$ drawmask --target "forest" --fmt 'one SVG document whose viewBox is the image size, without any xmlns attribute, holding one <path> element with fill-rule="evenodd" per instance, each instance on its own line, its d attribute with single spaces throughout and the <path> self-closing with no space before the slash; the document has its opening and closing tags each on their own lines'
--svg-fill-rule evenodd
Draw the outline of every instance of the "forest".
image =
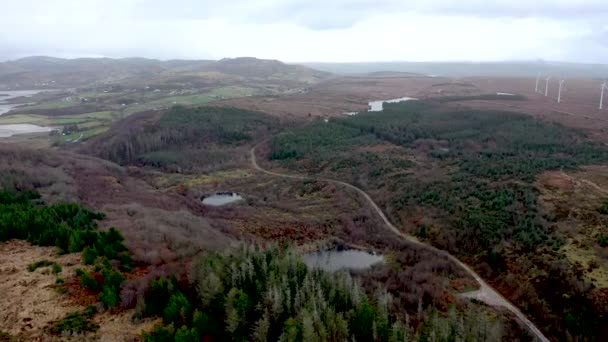
<svg viewBox="0 0 608 342">
<path fill-rule="evenodd" d="M 100 327 L 91 320 L 99 310 L 109 310 L 113 313 L 134 308 L 133 321 L 158 316 L 163 321 L 151 331 L 143 334 L 142 339 L 146 341 L 198 341 L 205 339 L 224 341 L 335 341 L 354 340 L 363 341 L 500 340 L 512 333 L 512 327 L 504 323 L 502 317 L 493 317 L 481 306 L 455 303 L 444 311 L 438 311 L 433 305 L 425 306 L 418 298 L 418 309 L 411 316 L 386 285 L 396 280 L 370 281 L 373 277 L 361 284 L 360 276 L 353 276 L 347 271 L 332 273 L 308 267 L 298 252 L 288 247 L 243 245 L 220 252 L 208 252 L 196 259 L 188 272 L 168 272 L 156 269 L 143 277 L 132 277 L 135 264 L 126 247 L 122 235 L 114 228 L 97 231 L 97 223 L 105 216 L 74 204 L 45 204 L 35 192 L 0 192 L 0 223 L 2 240 L 23 239 L 37 245 L 58 247 L 60 253 L 82 253 L 82 263 L 91 267 L 76 270 L 69 278 L 76 277 L 80 286 L 96 296 L 99 303 L 80 312 L 74 312 L 51 324 L 50 331 L 54 334 L 80 334 L 97 331 Z M 44 259 L 27 266 L 30 273 L 40 267 L 52 266 L 54 275 L 61 272 L 60 266 Z M 64 278 L 57 278 L 57 287 L 65 286 Z"/>
<path fill-rule="evenodd" d="M 145 304 L 139 312 L 142 316 L 157 315 L 163 317 L 163 324 L 144 336 L 146 341 L 196 341 L 213 336 L 213 340 L 228 341 L 426 341 L 434 340 L 445 341 L 489 340 L 498 341 L 503 338 L 503 326 L 499 320 L 488 320 L 480 310 L 473 309 L 464 314 L 452 307 L 447 315 L 435 312 L 415 330 L 410 326 L 410 319 L 406 313 L 391 310 L 392 295 L 379 287 L 373 297 L 368 296 L 355 279 L 346 272 L 330 273 L 316 269 L 310 269 L 293 250 L 274 247 L 263 249 L 257 247 L 245 246 L 238 249 L 209 255 L 201 259 L 194 265 L 189 277 L 190 287 L 196 290 L 189 300 L 186 290 L 181 291 L 178 280 L 162 278 L 153 281 L 145 298 Z"/>
<path fill-rule="evenodd" d="M 97 138 L 87 149 L 88 152 L 121 164 L 131 164 L 155 167 L 172 172 L 183 172 L 206 171 L 210 164 L 225 168 L 240 154 L 239 147 L 261 135 L 271 133 L 278 125 L 277 119 L 262 113 L 232 108 L 210 107 L 201 107 L 191 108 L 180 106 L 175 106 L 156 117 L 157 113 L 144 112 L 129 118 L 123 122 L 110 133 Z"/>
<path fill-rule="evenodd" d="M 549 275 L 542 282 L 560 279 L 558 287 L 564 297 L 558 298 L 541 289 L 541 277 L 532 280 L 532 274 L 521 274 L 521 280 L 536 281 L 535 290 L 516 299 L 532 317 L 538 317 L 544 327 L 561 338 L 567 335 L 590 338 L 598 334 L 593 327 L 600 327 L 606 316 L 591 300 L 593 289 L 587 285 L 574 285 L 585 282 L 560 260 L 557 253 L 565 238 L 552 227 L 555 218 L 545 214 L 538 204 L 538 192 L 534 184 L 537 177 L 546 170 L 573 169 L 583 165 L 598 164 L 608 161 L 608 147 L 589 141 L 582 132 L 567 128 L 555 123 L 539 121 L 529 115 L 502 111 L 452 110 L 433 102 L 411 101 L 398 104 L 386 104 L 383 112 L 362 114 L 309 125 L 280 134 L 272 141 L 269 159 L 300 173 L 317 174 L 354 183 L 370 192 L 393 222 L 397 223 L 410 233 L 454 254 L 474 265 L 484 265 L 492 279 L 506 286 L 516 286 L 514 276 L 507 263 L 518 255 L 535 255 L 541 251 L 546 261 L 538 265 Z M 550 302 L 551 306 L 529 303 Z M 394 163 L 400 158 L 408 163 Z M 600 310 L 593 314 L 590 306 Z"/>
<path fill-rule="evenodd" d="M 120 232 L 114 228 L 104 231 L 96 231 L 96 221 L 103 219 L 103 214 L 91 211 L 76 204 L 70 203 L 47 205 L 40 200 L 40 195 L 35 192 L 14 193 L 10 192 L 0 192 L 0 243 L 13 239 L 26 240 L 35 245 L 44 246 L 58 246 L 60 254 L 81 252 L 84 265 L 91 265 L 97 263 L 96 272 L 99 276 L 82 271 L 77 272 L 83 286 L 97 292 L 99 300 L 107 308 L 114 308 L 119 302 L 119 294 L 121 285 L 125 278 L 120 271 L 131 271 L 135 265 L 134 260 L 123 243 L 124 239 Z M 33 272 L 36 268 L 52 265 L 47 261 L 40 261 L 29 266 L 28 270 Z M 58 269 L 59 265 L 52 264 L 55 273 L 59 273 Z M 58 283 L 63 283 L 63 279 L 58 279 Z"/>
</svg>

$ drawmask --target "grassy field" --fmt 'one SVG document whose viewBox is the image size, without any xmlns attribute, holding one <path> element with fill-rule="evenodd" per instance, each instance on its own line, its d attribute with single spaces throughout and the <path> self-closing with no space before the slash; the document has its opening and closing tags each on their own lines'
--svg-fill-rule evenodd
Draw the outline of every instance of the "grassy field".
<svg viewBox="0 0 608 342">
<path fill-rule="evenodd" d="M 148 94 L 145 99 L 135 104 L 127 106 L 124 110 L 125 114 L 130 114 L 150 109 L 164 108 L 168 108 L 174 105 L 183 105 L 188 106 L 203 105 L 216 100 L 249 96 L 259 94 L 259 89 L 243 87 L 234 86 L 215 88 L 208 92 L 188 95 L 168 96 L 164 95 L 160 96 L 153 93 Z"/>
<path fill-rule="evenodd" d="M 107 131 L 113 122 L 124 118 L 134 113 L 152 109 L 165 109 L 177 105 L 193 106 L 206 104 L 210 102 L 223 99 L 248 96 L 258 94 L 260 90 L 253 88 L 236 86 L 217 87 L 206 92 L 165 90 L 148 89 L 143 92 L 135 92 L 128 90 L 115 92 L 95 91 L 89 90 L 60 98 L 52 97 L 34 105 L 30 105 L 19 108 L 19 114 L 4 115 L 0 117 L 0 125 L 7 124 L 31 124 L 56 128 L 63 132 L 65 126 L 78 125 L 77 132 L 53 138 L 54 143 L 81 141 Z M 90 112 L 81 112 L 94 108 L 103 108 L 108 110 Z M 80 98 L 88 98 L 86 103 L 81 103 Z M 175 95 L 177 93 L 192 93 L 193 94 Z M 27 113 L 29 109 L 33 113 Z"/>
</svg>

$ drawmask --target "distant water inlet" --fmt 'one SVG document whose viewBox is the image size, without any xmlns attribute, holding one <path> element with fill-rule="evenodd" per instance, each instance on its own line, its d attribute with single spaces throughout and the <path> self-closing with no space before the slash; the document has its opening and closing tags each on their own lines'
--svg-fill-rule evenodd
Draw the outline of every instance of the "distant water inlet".
<svg viewBox="0 0 608 342">
<path fill-rule="evenodd" d="M 7 125 L 0 125 L 0 138 L 11 137 L 11 136 L 20 134 L 37 133 L 50 132 L 52 128 L 45 127 L 29 124 L 9 124 Z"/>
<path fill-rule="evenodd" d="M 12 109 L 22 104 L 17 104 L 7 103 L 7 100 L 19 97 L 30 97 L 38 93 L 43 92 L 40 90 L 22 90 L 18 91 L 0 91 L 0 115 L 8 112 Z"/>
<path fill-rule="evenodd" d="M 366 251 L 356 250 L 328 250 L 326 251 L 319 251 L 305 254 L 303 258 L 305 263 L 312 268 L 317 268 L 331 272 L 343 269 L 358 270 L 363 270 L 368 268 L 375 264 L 380 263 L 384 261 L 384 257 L 381 255 Z"/>
<path fill-rule="evenodd" d="M 237 193 L 233 192 L 219 192 L 212 195 L 204 196 L 202 198 L 202 203 L 206 205 L 213 206 L 221 206 L 236 202 L 243 200 L 243 197 Z"/>
</svg>

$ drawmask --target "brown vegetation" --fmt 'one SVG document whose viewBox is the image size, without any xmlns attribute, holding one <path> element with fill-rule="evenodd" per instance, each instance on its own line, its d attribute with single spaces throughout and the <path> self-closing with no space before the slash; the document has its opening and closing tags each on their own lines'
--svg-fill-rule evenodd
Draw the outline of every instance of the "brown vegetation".
<svg viewBox="0 0 608 342">
<path fill-rule="evenodd" d="M 295 120 L 324 117 L 343 117 L 345 112 L 360 111 L 368 110 L 368 101 L 392 99 L 405 96 L 416 97 L 423 94 L 426 89 L 436 83 L 444 81 L 444 79 L 418 76 L 396 77 L 343 77 L 323 82 L 313 86 L 306 93 L 271 97 L 255 97 L 235 99 L 217 102 L 213 105 L 240 108 L 259 111 L 285 118 Z"/>
<path fill-rule="evenodd" d="M 509 108 L 515 111 L 530 110 L 535 115 L 578 127 L 586 127 L 577 116 L 553 113 L 554 103 L 525 89 L 530 80 L 500 79 L 469 79 L 453 82 L 436 78 L 380 75 L 376 77 L 348 77 L 327 81 L 288 96 L 246 98 L 219 102 L 219 106 L 230 106 L 263 111 L 283 118 L 281 123 L 258 113 L 251 113 L 251 126 L 243 129 L 241 117 L 222 116 L 208 125 L 191 125 L 208 119 L 209 110 L 193 114 L 188 108 L 167 112 L 153 111 L 134 115 L 116 124 L 111 131 L 76 151 L 57 149 L 34 150 L 12 145 L 0 144 L 0 168 L 3 173 L 0 188 L 12 190 L 37 189 L 46 201 L 73 200 L 108 214 L 102 225 L 114 225 L 120 228 L 132 253 L 140 263 L 136 274 L 124 286 L 120 295 L 124 308 L 133 308 L 152 278 L 177 272 L 183 281 L 192 258 L 237 244 L 236 240 L 315 246 L 328 242 L 359 246 L 385 252 L 390 262 L 358 275 L 365 289 L 372 294 L 383 283 L 395 298 L 394 305 L 419 321 L 429 319 L 434 308 L 445 314 L 451 304 L 464 308 L 455 294 L 471 288 L 475 283 L 448 259 L 429 250 L 394 239 L 359 196 L 321 181 L 276 179 L 244 169 L 249 147 L 293 123 L 284 118 L 311 120 L 316 116 L 343 116 L 343 112 L 365 110 L 369 100 L 407 96 L 420 97 L 478 95 L 496 91 L 527 95 L 527 101 L 463 101 L 444 105 L 448 108 Z M 425 138 L 406 144 L 386 137 L 364 138 L 344 147 L 329 143 L 334 156 L 328 159 L 322 150 L 312 158 L 302 158 L 287 166 L 348 180 L 366 189 L 402 228 L 465 257 L 506 296 L 560 338 L 567 335 L 562 330 L 568 312 L 553 311 L 554 306 L 588 307 L 600 320 L 605 314 L 608 251 L 597 242 L 606 225 L 605 216 L 597 210 L 608 195 L 608 184 L 602 168 L 587 168 L 575 173 L 552 171 L 542 174 L 535 185 L 540 191 L 538 212 L 543 222 L 554 222 L 556 227 L 540 232 L 551 237 L 554 231 L 566 237 L 564 246 L 549 245 L 523 251 L 507 234 L 488 246 L 471 231 L 451 229 L 451 220 L 442 209 L 428 203 L 413 206 L 406 197 L 398 208 L 397 197 L 424 187 L 439 190 L 462 168 L 475 166 L 444 162 L 453 151 L 480 151 L 489 146 L 494 149 L 501 144 L 469 138 L 456 148 L 449 145 L 453 138 Z M 238 191 L 246 200 L 226 207 L 209 207 L 201 204 L 200 196 L 218 191 Z M 116 317 L 107 313 L 99 319 L 113 323 L 101 324 L 100 335 L 124 336 L 128 318 L 125 312 Z M 590 100 L 572 90 L 580 84 L 573 82 L 565 102 Z M 524 196 L 519 196 L 514 211 L 525 211 Z M 484 169 L 488 174 L 471 176 L 491 179 L 493 170 Z M 503 178 L 496 180 L 496 187 L 511 184 Z M 49 289 L 34 287 L 28 290 L 35 293 Z M 571 103 L 566 110 L 584 110 Z M 88 156 L 83 151 L 121 164 Z M 516 187 L 528 196 L 536 192 Z M 601 125 L 589 124 L 601 133 Z M 479 205 L 479 197 L 469 204 Z M 66 282 L 76 291 L 76 283 Z M 522 176 L 532 172 L 520 169 Z M 84 305 L 89 300 L 79 295 Z M 264 153 L 272 155 L 269 145 Z M 556 293 L 545 293 L 548 287 Z M 517 336 L 522 333 L 512 326 Z M 594 115 L 589 108 L 585 115 Z"/>
</svg>

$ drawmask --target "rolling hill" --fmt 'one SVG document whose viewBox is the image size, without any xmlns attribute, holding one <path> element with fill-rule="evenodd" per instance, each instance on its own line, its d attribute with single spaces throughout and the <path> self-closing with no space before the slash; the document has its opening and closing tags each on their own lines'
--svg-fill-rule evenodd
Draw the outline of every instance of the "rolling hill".
<svg viewBox="0 0 608 342">
<path fill-rule="evenodd" d="M 268 60 L 246 57 L 215 61 L 205 60 L 173 60 L 165 61 L 141 58 L 112 59 L 108 58 L 89 58 L 67 59 L 39 56 L 0 63 L 0 89 L 62 88 L 87 86 L 93 84 L 136 84 L 183 80 L 184 82 L 197 83 L 197 79 L 212 78 L 217 81 L 227 80 L 234 81 L 285 81 L 292 86 L 314 84 L 329 77 L 331 73 L 319 71 L 303 66 L 286 64 L 276 60 Z"/>
</svg>

